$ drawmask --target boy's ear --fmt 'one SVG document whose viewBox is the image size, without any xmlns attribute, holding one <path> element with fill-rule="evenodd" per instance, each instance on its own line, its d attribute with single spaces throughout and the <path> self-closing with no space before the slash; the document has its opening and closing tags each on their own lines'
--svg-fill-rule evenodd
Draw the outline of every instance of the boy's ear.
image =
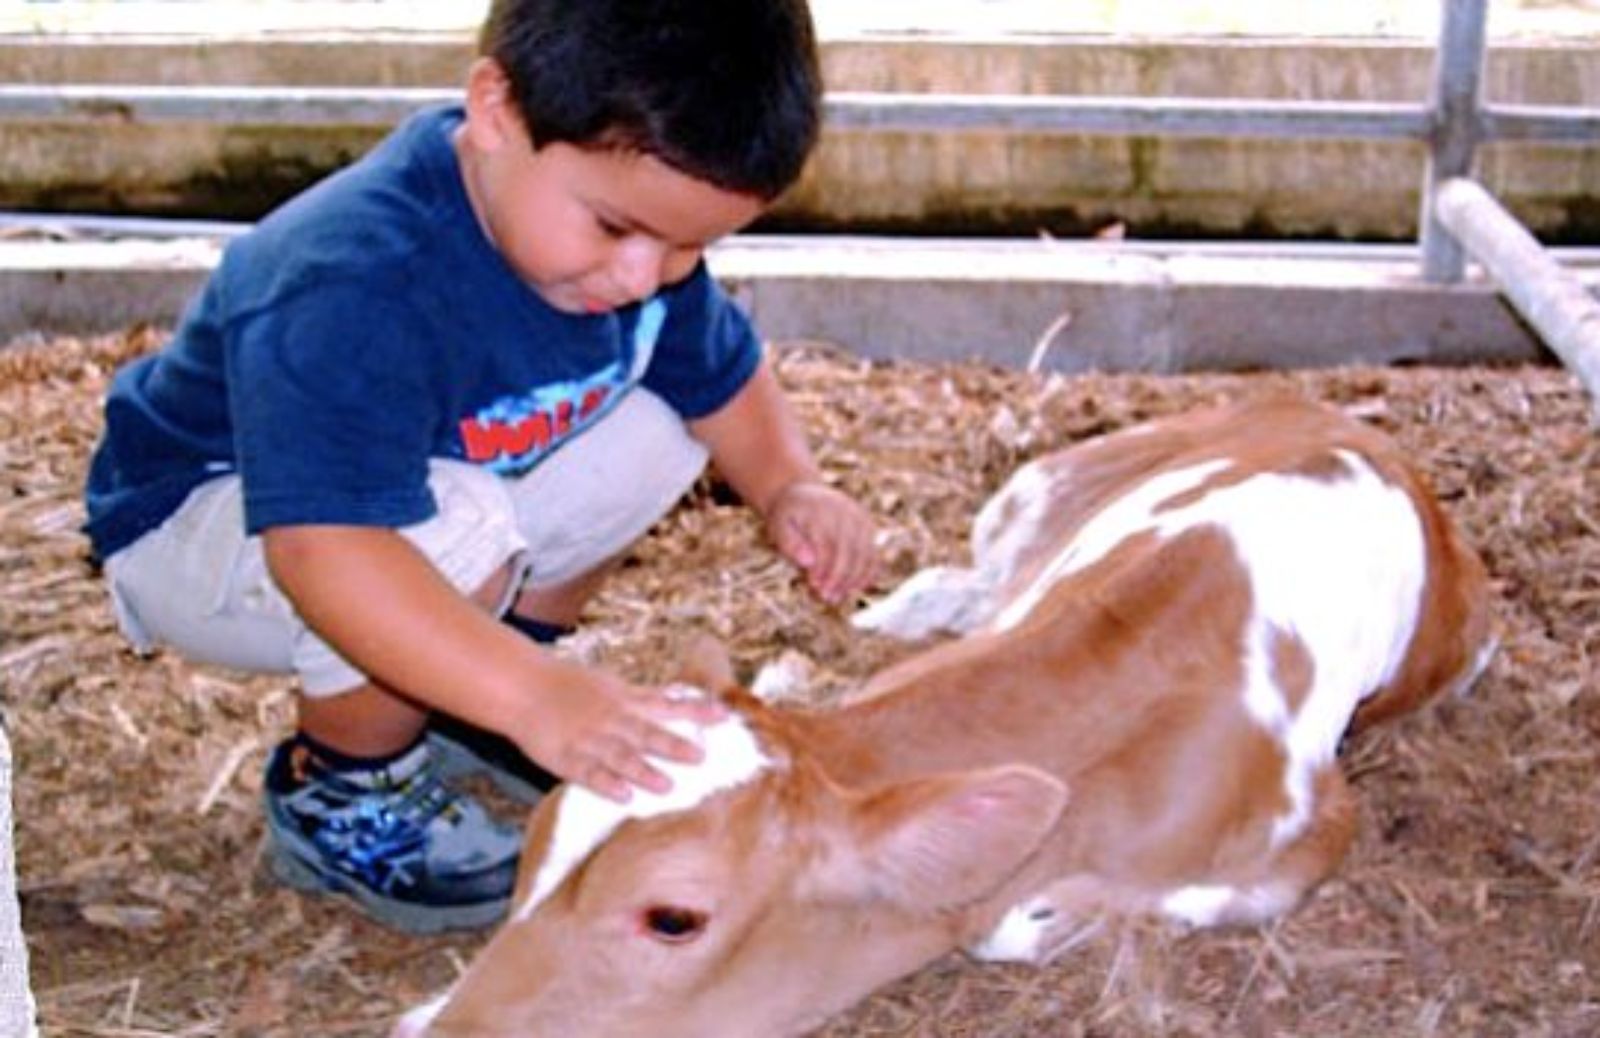
<svg viewBox="0 0 1600 1038">
<path fill-rule="evenodd" d="M 510 82 L 503 69 L 494 58 L 478 57 L 468 70 L 465 93 L 466 131 L 474 146 L 484 151 L 493 151 L 514 142 L 518 133 L 527 134 L 513 100 Z"/>
</svg>

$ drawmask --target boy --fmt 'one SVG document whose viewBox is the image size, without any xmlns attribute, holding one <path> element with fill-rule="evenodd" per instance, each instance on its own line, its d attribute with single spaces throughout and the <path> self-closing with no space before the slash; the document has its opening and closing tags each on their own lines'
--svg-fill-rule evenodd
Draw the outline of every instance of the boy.
<svg viewBox="0 0 1600 1038">
<path fill-rule="evenodd" d="M 491 924 L 505 911 L 514 880 L 518 835 L 439 782 L 446 748 L 457 755 L 487 729 L 508 738 L 524 774 L 551 781 L 526 759 L 615 799 L 668 786 L 647 757 L 694 761 L 699 751 L 659 722 L 715 719 L 719 710 L 561 661 L 535 647 L 572 628 L 607 567 L 691 486 L 709 457 L 823 599 L 839 603 L 874 577 L 873 524 L 861 508 L 823 483 L 747 322 L 710 279 L 700 258 L 707 244 L 747 224 L 796 177 L 817 134 L 820 89 L 812 31 L 803 0 L 495 0 L 459 108 L 421 112 L 361 161 L 290 202 L 233 245 L 165 349 L 119 371 L 106 404 L 106 430 L 89 471 L 87 529 L 106 572 L 120 626 L 139 647 L 162 641 L 199 660 L 299 675 L 298 732 L 272 753 L 264 780 L 270 860 L 280 879 L 351 896 L 377 919 L 412 932 Z"/>
</svg>

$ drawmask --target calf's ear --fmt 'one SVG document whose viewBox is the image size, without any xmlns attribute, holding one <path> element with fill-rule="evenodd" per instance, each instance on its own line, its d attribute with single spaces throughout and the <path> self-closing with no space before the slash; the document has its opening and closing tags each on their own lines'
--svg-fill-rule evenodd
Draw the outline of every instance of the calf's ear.
<svg viewBox="0 0 1600 1038">
<path fill-rule="evenodd" d="M 853 852 L 836 858 L 835 890 L 841 882 L 858 896 L 889 900 L 914 913 L 960 908 L 995 892 L 1038 849 L 1059 818 L 1069 798 L 1065 785 L 1057 779 L 1033 767 L 1008 766 L 918 779 L 873 792 L 853 806 L 851 821 Z"/>
<path fill-rule="evenodd" d="M 720 640 L 709 634 L 697 634 L 685 646 L 679 680 L 709 693 L 720 695 L 738 687 L 738 681 L 727 649 Z"/>
</svg>

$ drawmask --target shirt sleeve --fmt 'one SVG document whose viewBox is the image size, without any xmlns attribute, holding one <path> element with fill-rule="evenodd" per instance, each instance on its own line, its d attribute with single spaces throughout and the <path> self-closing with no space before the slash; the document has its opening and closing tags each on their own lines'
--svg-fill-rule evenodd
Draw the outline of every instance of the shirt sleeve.
<svg viewBox="0 0 1600 1038">
<path fill-rule="evenodd" d="M 426 481 L 429 449 L 440 406 L 429 386 L 441 373 L 429 371 L 431 352 L 423 323 L 395 296 L 364 287 L 323 285 L 300 291 L 267 310 L 238 320 L 228 336 L 226 359 L 237 462 L 243 485 L 246 528 L 251 534 L 279 525 L 332 524 L 398 527 L 426 520 L 437 510 Z"/>
<path fill-rule="evenodd" d="M 667 314 L 652 359 L 642 378 L 642 384 L 658 394 L 686 419 L 700 418 L 715 412 L 731 399 L 753 374 L 761 360 L 761 344 L 748 318 L 715 282 L 703 261 L 688 278 L 660 293 L 667 306 Z"/>
</svg>

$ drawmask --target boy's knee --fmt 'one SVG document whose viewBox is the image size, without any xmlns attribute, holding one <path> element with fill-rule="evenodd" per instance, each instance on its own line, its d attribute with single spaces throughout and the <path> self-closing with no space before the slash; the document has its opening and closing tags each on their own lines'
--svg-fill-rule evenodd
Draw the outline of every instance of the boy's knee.
<svg viewBox="0 0 1600 1038">
<path fill-rule="evenodd" d="M 438 508 L 434 517 L 400 531 L 459 592 L 473 598 L 491 594 L 497 601 L 483 603 L 489 608 L 508 599 L 519 576 L 526 545 L 518 529 L 513 505 L 501 477 L 465 463 L 435 458 L 429 465 L 429 486 Z"/>
<path fill-rule="evenodd" d="M 604 570 L 607 563 L 624 553 L 676 504 L 703 470 L 709 457 L 705 447 L 690 435 L 681 418 L 662 399 L 643 389 L 634 389 L 610 414 L 510 487 L 531 556 L 531 582 L 538 586 L 560 585 Z"/>
</svg>

